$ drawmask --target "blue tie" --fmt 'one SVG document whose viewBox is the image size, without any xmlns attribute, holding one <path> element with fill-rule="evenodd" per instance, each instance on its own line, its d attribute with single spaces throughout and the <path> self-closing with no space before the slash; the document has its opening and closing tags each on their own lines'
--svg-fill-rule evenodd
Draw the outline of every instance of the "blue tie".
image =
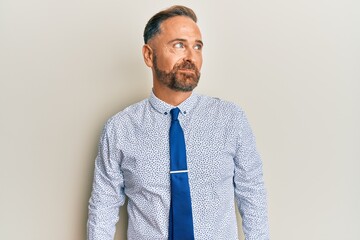
<svg viewBox="0 0 360 240">
<path fill-rule="evenodd" d="M 184 135 L 178 119 L 179 108 L 175 108 L 170 111 L 172 119 L 169 133 L 170 149 L 170 170 L 171 192 L 171 198 L 169 220 L 169 240 L 194 240 L 193 224 L 191 202 L 186 156 L 186 151 Z"/>
</svg>

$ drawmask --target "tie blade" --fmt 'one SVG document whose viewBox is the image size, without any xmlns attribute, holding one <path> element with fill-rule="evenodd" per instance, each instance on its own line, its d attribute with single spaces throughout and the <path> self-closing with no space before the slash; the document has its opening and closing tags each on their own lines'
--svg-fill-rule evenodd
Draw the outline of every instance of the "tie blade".
<svg viewBox="0 0 360 240">
<path fill-rule="evenodd" d="M 192 211 L 191 202 L 190 190 L 188 182 L 188 175 L 187 171 L 182 173 L 174 174 L 171 175 L 171 189 L 172 221 L 173 226 L 172 229 L 172 234 L 174 237 L 174 239 L 194 239 Z"/>
</svg>

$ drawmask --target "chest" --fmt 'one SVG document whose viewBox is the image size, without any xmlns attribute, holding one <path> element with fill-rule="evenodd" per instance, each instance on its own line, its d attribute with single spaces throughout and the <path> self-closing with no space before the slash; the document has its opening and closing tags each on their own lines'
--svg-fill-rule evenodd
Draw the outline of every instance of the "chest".
<svg viewBox="0 0 360 240">
<path fill-rule="evenodd" d="M 208 121 L 187 119 L 188 121 L 182 120 L 181 124 L 184 132 L 186 147 L 187 163 L 189 171 L 189 178 L 190 184 L 194 187 L 203 185 L 204 183 L 212 185 L 217 184 L 233 176 L 233 159 L 235 152 L 235 146 L 233 143 L 231 129 L 224 123 L 218 123 L 215 121 Z M 170 122 L 161 124 L 154 124 L 151 126 L 137 127 L 127 131 L 123 138 L 123 147 L 119 146 L 121 150 L 123 158 L 121 162 L 121 167 L 124 177 L 127 188 L 139 189 L 140 185 L 142 190 L 150 188 L 169 189 L 169 168 L 170 164 L 169 153 L 169 132 Z"/>
</svg>

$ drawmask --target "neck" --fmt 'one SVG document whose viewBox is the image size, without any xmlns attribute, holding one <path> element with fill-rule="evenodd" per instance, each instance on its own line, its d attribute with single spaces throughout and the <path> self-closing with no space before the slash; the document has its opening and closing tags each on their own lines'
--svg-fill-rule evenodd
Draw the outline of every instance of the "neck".
<svg viewBox="0 0 360 240">
<path fill-rule="evenodd" d="M 153 89 L 153 91 L 156 97 L 165 102 L 171 105 L 176 106 L 177 106 L 187 99 L 192 93 L 192 91 L 186 92 L 179 91 L 175 91 L 165 86 L 157 84 L 154 84 Z"/>
</svg>

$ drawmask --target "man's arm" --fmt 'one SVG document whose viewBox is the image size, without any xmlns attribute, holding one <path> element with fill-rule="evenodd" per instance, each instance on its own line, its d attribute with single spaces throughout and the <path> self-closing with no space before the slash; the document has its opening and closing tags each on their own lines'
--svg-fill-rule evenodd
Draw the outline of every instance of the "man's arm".
<svg viewBox="0 0 360 240">
<path fill-rule="evenodd" d="M 106 125 L 103 131 L 100 141 L 98 154 L 95 163 L 95 167 L 93 184 L 91 196 L 89 202 L 89 213 L 87 227 L 87 240 L 114 240 L 115 226 L 119 218 L 119 207 L 124 204 L 125 200 L 124 187 L 124 183 L 122 174 L 120 168 L 121 153 L 116 147 L 116 140 L 114 132 Z"/>
<path fill-rule="evenodd" d="M 264 184 L 261 159 L 256 149 L 255 139 L 244 112 L 240 112 L 239 121 L 235 127 L 238 132 L 237 149 L 236 155 L 234 159 L 235 165 L 235 174 L 234 178 L 235 190 L 235 195 L 239 211 L 242 217 L 242 225 L 246 240 L 269 240 L 269 230 L 267 212 L 266 192 Z"/>
</svg>

